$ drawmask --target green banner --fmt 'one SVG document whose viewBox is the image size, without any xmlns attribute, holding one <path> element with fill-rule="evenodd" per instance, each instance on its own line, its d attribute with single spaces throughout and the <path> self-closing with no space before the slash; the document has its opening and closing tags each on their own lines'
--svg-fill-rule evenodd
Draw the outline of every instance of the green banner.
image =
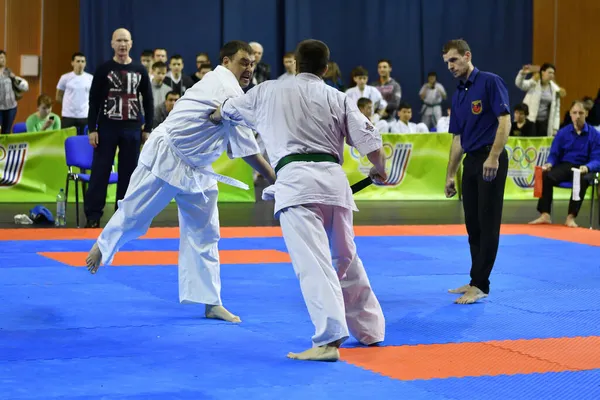
<svg viewBox="0 0 600 400">
<path fill-rule="evenodd" d="M 445 177 L 452 137 L 449 133 L 432 133 L 430 134 L 386 134 L 382 135 L 390 184 L 383 186 L 372 185 L 356 194 L 355 200 L 446 200 L 444 193 Z M 534 169 L 536 165 L 542 166 L 547 160 L 553 138 L 547 137 L 524 138 L 510 137 L 506 146 L 509 159 L 509 168 L 504 199 L 509 200 L 537 200 L 533 197 L 534 177 Z M 346 146 L 343 167 L 351 184 L 366 177 L 371 165 L 366 156 L 361 158 L 356 150 Z M 554 199 L 568 199 L 571 194 L 570 190 L 554 188 Z M 462 166 L 456 183 L 460 186 Z"/>
<path fill-rule="evenodd" d="M 386 165 L 389 175 L 388 180 L 390 184 L 383 186 L 372 185 L 353 195 L 356 200 L 447 200 L 444 193 L 445 179 L 450 147 L 452 140 L 452 135 L 444 133 L 433 133 L 429 134 L 382 134 L 384 148 L 387 160 Z M 361 158 L 356 150 L 346 146 L 343 167 L 351 184 L 356 182 L 368 175 L 371 165 L 366 156 Z"/>
<path fill-rule="evenodd" d="M 60 188 L 65 188 L 67 170 L 64 152 L 64 142 L 67 137 L 76 134 L 74 127 L 58 131 L 0 135 L 0 202 L 53 203 Z M 425 134 L 384 134 L 383 140 L 390 183 L 384 186 L 373 185 L 354 195 L 356 200 L 447 200 L 444 194 L 445 177 L 452 135 L 445 133 Z M 506 147 L 509 159 L 509 169 L 505 193 L 505 200 L 522 199 L 533 201 L 534 167 L 545 163 L 549 154 L 552 138 L 547 137 L 531 138 L 510 137 Z M 219 202 L 255 202 L 252 168 L 241 159 L 231 160 L 224 154 L 213 164 L 215 172 L 246 182 L 251 188 L 247 191 L 219 183 Z M 346 146 L 343 167 L 351 184 L 361 180 L 368 174 L 370 163 L 366 157 L 360 157 L 356 150 Z M 569 199 L 570 190 L 555 188 L 555 199 Z M 117 185 L 109 185 L 107 204 L 114 202 Z M 74 202 L 74 186 L 72 182 L 69 191 L 69 201 Z"/>
<path fill-rule="evenodd" d="M 534 175 L 535 166 L 541 166 L 547 162 L 553 137 L 510 137 L 507 143 L 506 148 L 508 155 L 509 165 L 508 174 L 505 191 L 505 199 L 510 200 L 528 200 L 533 199 Z M 554 188 L 554 199 L 568 199 L 571 195 L 571 191 L 559 188 Z"/>
<path fill-rule="evenodd" d="M 0 202 L 11 203 L 51 203 L 56 201 L 56 196 L 61 188 L 65 188 L 67 169 L 64 151 L 64 142 L 66 138 L 76 134 L 75 127 L 58 131 L 0 135 Z M 255 198 L 252 171 L 251 167 L 240 159 L 230 160 L 224 153 L 213 165 L 215 172 L 232 177 L 248 184 L 250 188 L 248 191 L 219 183 L 219 201 L 226 202 L 254 202 Z M 113 203 L 116 195 L 116 185 L 108 185 L 107 203 Z M 72 181 L 69 190 L 69 202 L 75 202 L 75 187 Z M 80 190 L 80 202 L 84 201 Z"/>
</svg>

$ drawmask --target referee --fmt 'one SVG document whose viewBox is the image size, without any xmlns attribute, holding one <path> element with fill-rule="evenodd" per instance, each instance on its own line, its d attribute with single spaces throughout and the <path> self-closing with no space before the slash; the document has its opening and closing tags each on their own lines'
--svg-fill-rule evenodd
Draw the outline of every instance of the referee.
<svg viewBox="0 0 600 400">
<path fill-rule="evenodd" d="M 467 153 L 463 163 L 462 190 L 466 229 L 468 233 L 472 263 L 470 274 L 470 283 L 448 292 L 462 294 L 455 302 L 459 304 L 471 304 L 489 295 L 490 285 L 489 278 L 496 258 L 499 242 L 504 192 L 508 168 L 508 159 L 505 147 L 511 126 L 508 94 L 506 85 L 500 77 L 492 73 L 480 71 L 473 66 L 470 48 L 466 41 L 458 39 L 449 41 L 443 48 L 443 58 L 453 76 L 460 80 L 457 91 L 453 94 L 449 131 L 454 135 L 448 164 L 445 190 L 446 198 L 456 195 L 455 178 L 463 153 Z"/>
</svg>

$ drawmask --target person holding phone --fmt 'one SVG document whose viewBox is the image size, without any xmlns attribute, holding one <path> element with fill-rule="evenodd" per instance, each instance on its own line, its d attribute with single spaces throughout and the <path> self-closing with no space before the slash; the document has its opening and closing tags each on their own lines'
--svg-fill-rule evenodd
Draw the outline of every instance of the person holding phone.
<svg viewBox="0 0 600 400">
<path fill-rule="evenodd" d="M 29 116 L 26 121 L 27 132 L 53 131 L 61 129 L 61 121 L 59 116 L 52 112 L 52 98 L 47 95 L 43 94 L 38 97 L 37 101 L 38 111 Z"/>
<path fill-rule="evenodd" d="M 560 126 L 560 87 L 554 82 L 556 69 L 553 64 L 545 63 L 541 67 L 534 65 L 526 65 L 520 70 L 515 79 L 515 83 L 518 88 L 527 92 L 522 102 L 527 105 L 529 109 L 528 119 L 535 124 L 536 136 L 555 136 Z M 526 79 L 528 74 L 533 74 L 532 78 Z M 539 72 L 539 78 L 535 77 Z"/>
</svg>

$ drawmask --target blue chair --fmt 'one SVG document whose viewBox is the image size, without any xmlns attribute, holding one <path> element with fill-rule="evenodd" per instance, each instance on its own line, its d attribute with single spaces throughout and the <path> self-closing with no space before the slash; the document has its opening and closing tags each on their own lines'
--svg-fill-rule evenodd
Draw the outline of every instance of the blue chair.
<svg viewBox="0 0 600 400">
<path fill-rule="evenodd" d="M 93 158 L 94 149 L 90 143 L 88 137 L 83 135 L 79 136 L 73 136 L 66 139 L 65 144 L 65 154 L 68 171 L 66 181 L 66 185 L 65 194 L 68 200 L 69 185 L 70 181 L 75 181 L 76 219 L 77 228 L 79 226 L 79 188 L 78 183 L 82 184 L 82 192 L 85 202 L 85 196 L 87 184 L 90 179 L 90 174 L 86 173 L 87 170 L 91 170 Z M 116 184 L 118 181 L 118 173 L 114 172 L 114 166 L 109 178 L 109 184 Z M 76 173 L 71 169 L 74 167 L 79 168 L 80 172 Z"/>
<path fill-rule="evenodd" d="M 593 229 L 594 202 L 594 196 L 598 186 L 600 179 L 600 173 L 596 172 L 597 173 L 587 173 L 584 177 L 589 180 L 592 189 L 591 200 L 590 214 L 589 223 L 589 229 Z M 572 181 L 566 181 L 559 184 L 555 187 L 572 190 L 573 186 Z"/>
<path fill-rule="evenodd" d="M 15 123 L 12 129 L 12 133 L 16 133 L 14 134 L 21 133 L 26 133 L 27 131 L 27 127 L 25 122 L 18 122 L 20 123 Z"/>
</svg>

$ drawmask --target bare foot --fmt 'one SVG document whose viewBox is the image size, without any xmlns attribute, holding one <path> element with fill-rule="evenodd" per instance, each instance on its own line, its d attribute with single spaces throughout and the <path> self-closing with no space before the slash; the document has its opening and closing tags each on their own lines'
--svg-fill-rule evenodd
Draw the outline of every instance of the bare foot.
<svg viewBox="0 0 600 400">
<path fill-rule="evenodd" d="M 568 227 L 574 228 L 578 227 L 578 226 L 575 221 L 575 217 L 571 215 L 568 215 L 566 219 L 565 225 Z"/>
<path fill-rule="evenodd" d="M 314 347 L 312 348 L 300 353 L 288 353 L 287 357 L 291 359 L 299 360 L 316 361 L 327 361 L 331 362 L 338 361 L 340 357 L 340 354 L 338 348 L 334 346 L 324 345 L 326 346 Z"/>
<path fill-rule="evenodd" d="M 455 289 L 449 289 L 448 292 L 454 294 L 461 294 L 466 293 L 471 286 L 468 284 L 467 284 Z"/>
<path fill-rule="evenodd" d="M 240 323 L 241 319 L 237 316 L 231 313 L 221 305 L 205 305 L 205 317 L 211 319 L 216 319 L 223 320 L 229 322 L 236 323 Z"/>
<path fill-rule="evenodd" d="M 455 304 L 472 304 L 479 300 L 489 296 L 483 292 L 475 286 L 471 286 L 464 295 L 455 300 Z"/>
<path fill-rule="evenodd" d="M 538 218 L 528 223 L 531 224 L 535 225 L 538 224 L 552 224 L 550 214 L 546 213 L 542 213 Z"/>
<path fill-rule="evenodd" d="M 95 274 L 100 266 L 102 255 L 97 242 L 95 242 L 86 259 L 87 268 L 90 273 Z"/>
</svg>

